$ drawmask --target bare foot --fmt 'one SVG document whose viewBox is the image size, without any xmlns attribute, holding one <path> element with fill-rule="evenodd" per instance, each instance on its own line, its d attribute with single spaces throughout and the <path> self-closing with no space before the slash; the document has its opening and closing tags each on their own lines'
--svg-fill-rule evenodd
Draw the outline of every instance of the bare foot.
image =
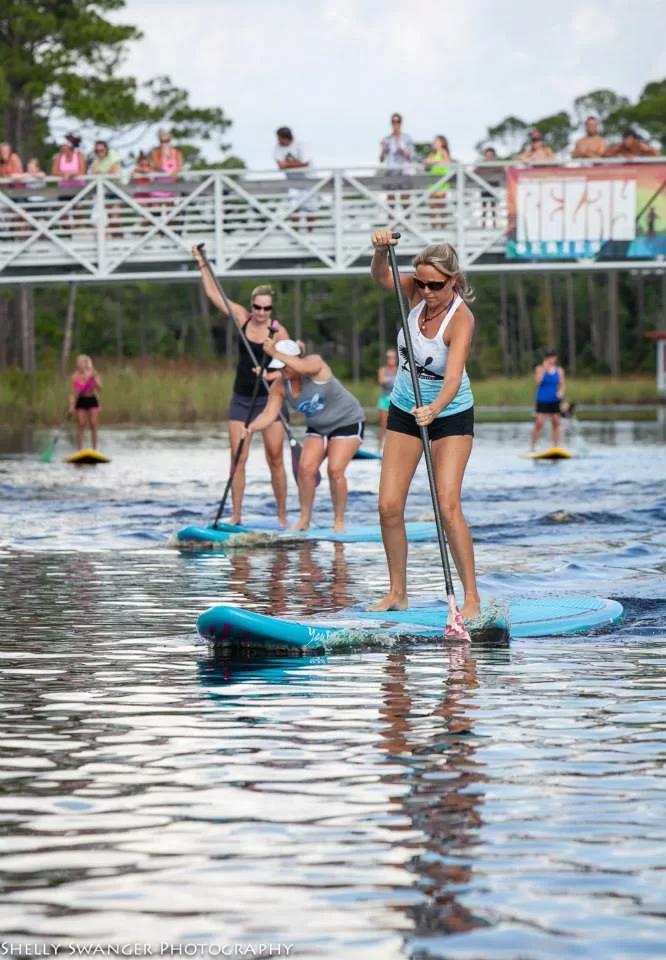
<svg viewBox="0 0 666 960">
<path fill-rule="evenodd" d="M 466 601 L 461 610 L 462 615 L 465 620 L 471 620 L 479 616 L 481 611 L 480 600 L 476 600 L 474 601 Z"/>
<path fill-rule="evenodd" d="M 300 520 L 289 529 L 296 531 L 304 531 L 309 529 L 310 523 L 308 520 L 298 519 Z"/>
<path fill-rule="evenodd" d="M 226 522 L 228 525 L 239 526 L 241 525 L 241 519 L 240 515 L 236 516 L 234 515 L 227 521 Z"/>
<path fill-rule="evenodd" d="M 397 595 L 390 593 L 376 604 L 372 605 L 367 608 L 369 612 L 381 612 L 395 610 L 404 610 L 408 609 L 408 600 L 406 595 Z"/>
<path fill-rule="evenodd" d="M 288 519 L 286 515 L 282 516 L 278 516 L 278 528 L 285 529 L 289 527 Z"/>
<path fill-rule="evenodd" d="M 339 520 L 341 521 L 336 520 L 333 527 L 333 531 L 337 533 L 341 533 L 345 531 L 345 527 L 344 520 Z"/>
</svg>

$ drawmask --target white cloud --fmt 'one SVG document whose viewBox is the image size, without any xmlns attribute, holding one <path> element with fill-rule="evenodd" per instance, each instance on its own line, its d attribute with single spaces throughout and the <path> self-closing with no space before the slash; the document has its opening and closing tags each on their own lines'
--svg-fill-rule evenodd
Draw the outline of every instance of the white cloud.
<svg viewBox="0 0 666 960">
<path fill-rule="evenodd" d="M 391 111 L 402 111 L 407 131 L 421 141 L 441 132 L 448 136 L 457 157 L 469 160 L 486 129 L 511 113 L 530 120 L 570 107 L 573 97 L 602 86 L 635 97 L 645 83 L 666 73 L 663 39 L 666 26 L 666 5 L 660 0 L 638 0 L 629 7 L 619 0 L 562 0 L 556 5 L 521 0 L 500 4 L 487 0 L 329 0 L 189 0 L 186 6 L 175 0 L 128 0 L 122 19 L 140 26 L 146 37 L 133 51 L 128 68 L 142 79 L 164 72 L 190 91 L 193 103 L 222 106 L 234 124 L 228 135 L 235 151 L 254 167 L 271 168 L 274 131 L 279 124 L 290 124 L 320 163 L 375 162 L 380 137 L 386 134 Z"/>
</svg>

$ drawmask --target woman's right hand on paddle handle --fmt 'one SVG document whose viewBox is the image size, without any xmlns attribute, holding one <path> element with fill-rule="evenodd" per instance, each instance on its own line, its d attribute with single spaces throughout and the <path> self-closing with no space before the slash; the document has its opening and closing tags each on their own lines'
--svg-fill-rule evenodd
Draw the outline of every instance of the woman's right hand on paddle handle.
<svg viewBox="0 0 666 960">
<path fill-rule="evenodd" d="M 251 439 L 253 431 L 252 425 L 248 426 L 243 426 L 241 429 L 240 439 L 244 441 L 248 441 Z"/>
<path fill-rule="evenodd" d="M 375 250 L 385 248 L 396 245 L 398 241 L 395 239 L 391 230 L 383 229 L 374 232 L 371 237 L 372 246 Z"/>
<path fill-rule="evenodd" d="M 192 250 L 193 257 L 197 263 L 199 267 L 204 267 L 204 259 L 201 251 L 198 246 L 195 245 Z"/>
</svg>

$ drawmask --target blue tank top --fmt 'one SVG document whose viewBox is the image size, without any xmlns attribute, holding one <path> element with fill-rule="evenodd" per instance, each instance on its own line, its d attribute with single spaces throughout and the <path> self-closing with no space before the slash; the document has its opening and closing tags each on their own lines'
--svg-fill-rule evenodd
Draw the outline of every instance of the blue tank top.
<svg viewBox="0 0 666 960">
<path fill-rule="evenodd" d="M 408 322 L 417 369 L 417 375 L 424 405 L 431 403 L 437 398 L 442 388 L 445 377 L 448 354 L 448 348 L 444 342 L 443 335 L 445 329 L 456 310 L 463 301 L 461 297 L 457 296 L 443 320 L 441 325 L 434 338 L 426 338 L 419 329 L 419 318 L 426 304 L 423 300 L 410 311 Z M 415 400 L 403 330 L 400 330 L 398 337 L 399 368 L 390 399 L 392 404 L 408 414 L 415 406 Z M 445 409 L 439 414 L 438 418 L 452 415 L 470 409 L 474 403 L 470 382 L 466 370 L 464 370 L 458 392 Z"/>
<path fill-rule="evenodd" d="M 539 402 L 548 403 L 558 402 L 557 392 L 560 384 L 560 375 L 558 369 L 552 373 L 546 372 L 541 382 L 538 387 L 536 400 Z"/>
</svg>

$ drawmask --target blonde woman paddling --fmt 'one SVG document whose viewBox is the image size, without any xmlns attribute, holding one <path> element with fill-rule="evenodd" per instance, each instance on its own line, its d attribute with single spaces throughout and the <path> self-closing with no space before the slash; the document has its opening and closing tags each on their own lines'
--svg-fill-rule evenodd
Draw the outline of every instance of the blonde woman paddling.
<svg viewBox="0 0 666 960">
<path fill-rule="evenodd" d="M 86 424 L 86 420 L 91 433 L 91 449 L 97 449 L 99 411 L 100 407 L 97 393 L 102 387 L 102 380 L 95 370 L 91 358 L 86 355 L 79 355 L 76 362 L 76 369 L 71 379 L 71 390 L 69 398 L 69 412 L 75 414 L 77 427 L 76 436 L 77 449 L 82 450 Z"/>
<path fill-rule="evenodd" d="M 257 363 L 267 362 L 262 345 L 272 335 L 276 341 L 288 337 L 286 329 L 272 317 L 273 303 L 273 289 L 264 283 L 254 288 L 251 297 L 251 311 L 236 303 L 230 303 L 237 321 L 251 345 Z M 259 370 L 241 342 L 228 418 L 229 444 L 233 463 L 241 440 L 244 424 L 252 408 L 254 387 Z M 265 453 L 277 506 L 278 523 L 282 526 L 287 527 L 287 480 L 283 457 L 284 433 L 278 410 L 270 425 L 263 433 Z M 244 443 L 240 459 L 234 473 L 231 490 L 232 502 L 232 516 L 229 523 L 240 524 L 245 484 L 245 468 L 250 446 L 250 442 Z M 199 250 L 196 246 L 192 252 L 200 268 L 204 290 L 211 301 L 223 314 L 228 315 L 227 308 Z M 268 391 L 262 383 L 254 407 L 255 416 L 263 411 L 268 401 Z M 269 382 L 280 375 L 276 372 L 266 371 L 265 380 Z"/>
<path fill-rule="evenodd" d="M 474 318 L 467 304 L 473 297 L 464 275 L 460 270 L 456 251 L 448 244 L 426 246 L 413 260 L 414 272 L 401 277 L 401 288 L 410 308 L 408 321 L 424 406 L 416 407 L 403 333 L 398 335 L 399 369 L 391 395 L 380 482 L 379 511 L 390 581 L 389 593 L 372 610 L 407 609 L 407 544 L 404 513 L 409 488 L 423 451 L 419 427 L 426 427 L 430 438 L 441 513 L 445 530 L 465 595 L 462 613 L 467 620 L 479 615 L 480 603 L 476 581 L 473 542 L 461 506 L 462 481 L 472 448 L 474 429 L 474 400 L 465 367 L 473 335 Z M 373 255 L 371 266 L 372 279 L 385 289 L 394 290 L 394 285 L 388 258 L 388 247 L 396 242 L 390 230 L 379 230 L 372 235 Z"/>
</svg>

